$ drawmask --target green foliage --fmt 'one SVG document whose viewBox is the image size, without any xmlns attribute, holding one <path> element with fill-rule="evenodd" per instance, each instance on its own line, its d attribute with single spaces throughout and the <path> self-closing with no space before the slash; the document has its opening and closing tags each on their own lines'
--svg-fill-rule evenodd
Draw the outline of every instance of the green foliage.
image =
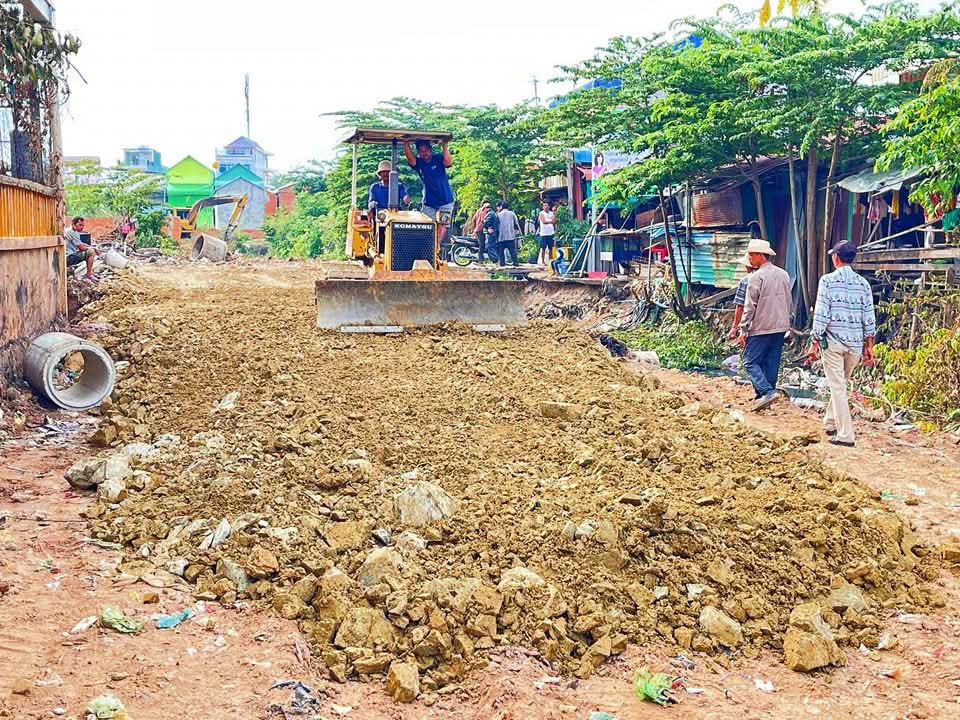
<svg viewBox="0 0 960 720">
<path fill-rule="evenodd" d="M 564 242 L 569 241 L 575 238 L 584 238 L 590 229 L 591 225 L 590 220 L 577 220 L 573 215 L 571 208 L 565 205 L 560 205 L 555 210 L 555 233 L 557 239 Z"/>
<path fill-rule="evenodd" d="M 157 197 L 164 181 L 161 176 L 126 167 L 102 168 L 93 161 L 79 161 L 67 165 L 67 176 L 81 181 L 65 184 L 65 202 L 69 215 L 110 215 L 119 220 L 130 217 L 136 217 L 157 204 Z M 89 177 L 100 175 L 100 183 L 83 182 L 80 178 Z"/>
<path fill-rule="evenodd" d="M 533 262 L 537 260 L 540 248 L 538 235 L 531 235 L 523 236 L 519 238 L 518 255 L 519 262 Z"/>
<path fill-rule="evenodd" d="M 294 211 L 282 210 L 264 220 L 265 239 L 271 247 L 272 255 L 283 258 L 296 257 L 342 257 L 344 243 L 343 234 L 335 241 L 329 230 L 330 217 L 325 202 L 324 193 L 299 193 Z"/>
<path fill-rule="evenodd" d="M 100 184 L 91 182 L 91 179 L 101 173 L 102 169 L 96 161 L 90 160 L 82 160 L 65 163 L 65 204 L 69 215 L 100 216 L 107 212 L 102 195 L 102 188 Z"/>
<path fill-rule="evenodd" d="M 23 93 L 23 88 L 49 83 L 59 85 L 62 90 L 66 91 L 66 73 L 70 66 L 70 58 L 80 50 L 80 40 L 69 34 L 60 35 L 56 31 L 31 22 L 24 12 L 21 3 L 0 3 L 0 97 L 0 106 L 13 108 L 21 124 L 34 116 L 29 106 L 29 96 Z"/>
<path fill-rule="evenodd" d="M 885 148 L 877 162 L 878 169 L 883 170 L 898 167 L 923 169 L 929 174 L 913 185 L 911 199 L 921 204 L 931 213 L 945 208 L 960 186 L 960 75 L 960 65 L 953 60 L 942 65 L 943 73 L 941 82 L 928 84 L 924 93 L 901 107 L 899 112 L 886 127 L 888 138 Z"/>
<path fill-rule="evenodd" d="M 137 227 L 136 230 L 136 243 L 137 247 L 160 247 L 164 235 L 163 228 L 166 221 L 166 217 L 162 211 L 156 210 L 150 210 L 152 211 L 142 212 L 136 216 Z"/>
<path fill-rule="evenodd" d="M 633 349 L 657 352 L 661 363 L 664 367 L 681 369 L 706 368 L 720 367 L 726 348 L 707 324 L 699 320 L 683 322 L 668 320 L 656 325 L 645 324 L 628 331 L 619 331 L 612 334 Z"/>
</svg>

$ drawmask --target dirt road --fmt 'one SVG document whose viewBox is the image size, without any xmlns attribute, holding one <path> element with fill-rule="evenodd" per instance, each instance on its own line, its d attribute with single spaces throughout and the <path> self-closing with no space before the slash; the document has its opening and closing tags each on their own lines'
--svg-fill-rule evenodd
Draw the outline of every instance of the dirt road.
<svg viewBox="0 0 960 720">
<path fill-rule="evenodd" d="M 2 449 L 0 509 L 14 515 L 0 531 L 0 579 L 11 586 L 0 598 L 0 683 L 4 693 L 19 679 L 34 683 L 29 694 L 3 699 L 8 717 L 81 717 L 85 701 L 107 690 L 123 698 L 134 720 L 182 717 L 266 718 L 291 699 L 289 690 L 268 690 L 274 680 L 296 678 L 320 689 L 320 714 L 364 718 L 582 718 L 603 709 L 623 719 L 653 717 L 667 711 L 633 697 L 628 679 L 642 665 L 680 675 L 694 694 L 680 690 L 676 717 L 947 717 L 960 697 L 960 634 L 955 619 L 934 606 L 956 607 L 956 581 L 932 565 L 930 549 L 949 535 L 955 520 L 956 447 L 917 437 L 898 439 L 867 427 L 856 453 L 840 454 L 789 439 L 815 429 L 816 419 L 791 408 L 777 409 L 764 422 L 787 437 L 777 440 L 723 420 L 721 411 L 687 418 L 674 407 L 702 397 L 723 408 L 741 399 L 727 383 L 662 372 L 661 384 L 635 376 L 571 327 L 552 323 L 490 339 L 452 330 L 384 339 L 321 335 L 311 328 L 310 268 L 177 266 L 141 272 L 138 281 L 117 289 L 89 319 L 110 322 L 107 346 L 132 364 L 107 415 L 121 442 L 177 434 L 180 449 L 148 469 L 151 479 L 116 507 L 69 492 L 61 473 L 83 453 L 85 432 L 34 447 L 24 440 Z M 327 577 L 334 566 L 349 579 L 340 614 L 388 606 L 397 592 L 437 623 L 440 645 L 472 621 L 422 589 L 439 577 L 498 589 L 502 604 L 490 637 L 474 631 L 456 640 L 456 649 L 425 652 L 414 611 L 386 612 L 393 624 L 377 653 L 419 657 L 425 691 L 413 706 L 395 706 L 378 681 L 330 683 L 325 663 L 378 662 L 376 652 L 356 655 L 318 636 L 326 607 L 314 596 L 297 621 L 280 619 L 267 606 L 309 574 Z M 820 676 L 795 674 L 781 665 L 778 644 L 793 604 L 824 592 L 856 562 L 876 562 L 877 581 L 863 584 L 872 612 L 834 628 L 847 639 L 847 665 Z M 430 546 L 399 561 L 382 583 L 353 582 L 377 545 L 369 532 L 381 528 L 400 535 L 392 500 L 415 478 L 449 492 L 458 510 L 423 533 Z M 194 605 L 198 593 L 214 594 L 202 614 L 174 630 L 149 629 L 131 637 L 96 628 L 66 635 L 77 621 L 111 602 L 140 619 Z M 197 541 L 221 519 L 255 512 L 261 528 L 236 533 L 212 554 L 189 542 L 158 549 L 182 516 L 204 521 Z M 729 654 L 698 625 L 698 613 L 709 603 L 742 620 L 745 642 Z M 254 594 L 224 584 L 216 569 L 224 558 L 249 567 L 253 550 L 274 556 Z M 894 506 L 915 524 L 918 557 L 890 564 L 888 532 L 911 533 L 889 511 Z M 592 672 L 580 672 L 594 644 L 619 633 L 632 644 Z M 546 636 L 529 600 L 555 605 L 566 631 Z M 531 569 L 544 583 L 512 594 L 503 584 L 504 573 L 516 567 Z M 117 570 L 122 554 L 82 542 L 90 534 L 79 513 L 91 515 L 97 536 L 125 544 L 127 563 Z M 180 558 L 199 568 L 195 587 L 164 569 Z M 895 649 L 859 654 L 858 640 L 872 647 L 885 630 L 899 639 Z M 697 666 L 690 671 L 670 661 L 691 639 L 704 653 L 685 650 Z M 641 598 L 663 587 L 668 595 L 651 616 Z M 584 538 L 566 538 L 566 522 L 594 527 Z M 844 475 L 857 479 L 829 513 Z M 818 527 L 828 533 L 818 551 L 807 550 Z M 868 487 L 909 499 L 880 500 Z M 159 604 L 142 603 L 148 592 L 159 593 Z M 840 475 L 812 459 L 821 454 Z M 142 565 L 128 563 L 138 549 Z"/>
</svg>

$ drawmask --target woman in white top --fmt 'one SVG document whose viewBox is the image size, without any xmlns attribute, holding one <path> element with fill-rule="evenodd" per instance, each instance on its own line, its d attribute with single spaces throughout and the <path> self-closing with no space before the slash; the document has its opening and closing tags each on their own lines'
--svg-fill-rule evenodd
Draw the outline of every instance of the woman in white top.
<svg viewBox="0 0 960 720">
<path fill-rule="evenodd" d="M 538 256 L 538 264 L 544 268 L 551 258 L 552 252 L 554 245 L 555 223 L 555 215 L 548 201 L 542 202 L 542 209 L 538 215 L 540 243 L 540 248 Z"/>
</svg>

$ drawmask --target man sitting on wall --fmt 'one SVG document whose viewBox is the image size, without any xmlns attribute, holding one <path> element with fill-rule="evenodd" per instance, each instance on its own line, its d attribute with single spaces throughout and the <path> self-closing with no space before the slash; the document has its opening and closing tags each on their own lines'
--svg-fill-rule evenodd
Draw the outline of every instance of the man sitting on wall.
<svg viewBox="0 0 960 720">
<path fill-rule="evenodd" d="M 85 222 L 83 217 L 78 216 L 73 218 L 70 228 L 65 231 L 64 235 L 66 242 L 67 255 L 66 259 L 68 268 L 75 266 L 86 261 L 86 279 L 95 279 L 92 271 L 95 257 L 99 253 L 97 249 L 83 241 L 80 234 L 84 231 Z"/>
</svg>

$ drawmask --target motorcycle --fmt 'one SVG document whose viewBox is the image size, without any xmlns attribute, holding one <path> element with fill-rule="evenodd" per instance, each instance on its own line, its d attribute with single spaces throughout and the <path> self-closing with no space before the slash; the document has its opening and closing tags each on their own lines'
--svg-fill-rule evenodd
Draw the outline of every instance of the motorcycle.
<svg viewBox="0 0 960 720">
<path fill-rule="evenodd" d="M 473 262 L 477 262 L 479 257 L 479 248 L 478 243 L 475 237 L 465 236 L 453 236 L 451 240 L 450 248 L 448 252 L 449 261 L 460 267 L 465 267 L 469 265 Z M 496 250 L 495 243 L 487 243 L 485 250 L 488 258 L 492 263 L 497 263 L 498 259 Z"/>
</svg>

